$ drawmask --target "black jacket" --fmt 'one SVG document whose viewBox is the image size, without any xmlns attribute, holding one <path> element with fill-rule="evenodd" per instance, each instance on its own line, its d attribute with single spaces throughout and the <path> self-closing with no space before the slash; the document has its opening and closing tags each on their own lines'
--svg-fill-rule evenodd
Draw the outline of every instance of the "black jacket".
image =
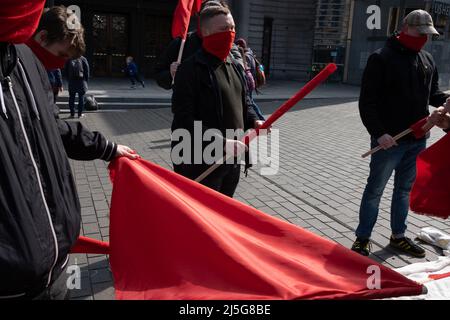
<svg viewBox="0 0 450 320">
<path fill-rule="evenodd" d="M 67 155 L 76 160 L 111 159 L 118 147 L 104 138 L 101 134 L 89 132 L 78 122 L 69 123 L 55 118 L 52 93 L 46 70 L 26 45 L 12 46 L 0 42 L 0 222 L 0 298 L 11 297 L 19 297 L 32 298 L 41 292 L 60 275 L 68 259 L 68 253 L 78 237 L 80 229 L 80 206 L 74 181 Z"/>
<path fill-rule="evenodd" d="M 165 51 L 159 58 L 155 67 L 155 78 L 159 86 L 167 90 L 172 89 L 172 84 L 173 80 L 170 71 L 170 67 L 172 63 L 177 61 L 180 47 L 181 45 L 181 38 L 177 38 L 172 40 Z M 182 62 L 197 53 L 202 47 L 202 40 L 195 31 L 188 34 L 182 56 Z M 243 62 L 242 57 L 236 45 L 232 46 L 231 54 L 237 63 L 243 66 Z"/>
<path fill-rule="evenodd" d="M 367 65 L 363 75 L 359 104 L 360 114 L 363 122 L 371 136 L 376 139 L 385 134 L 395 135 L 409 128 L 412 124 L 429 115 L 429 105 L 438 107 L 444 104 L 448 96 L 439 90 L 439 80 L 437 68 L 431 54 L 423 50 L 417 53 L 406 48 L 393 36 L 387 42 L 384 48 L 378 50 L 369 57 Z M 412 134 L 404 139 L 413 139 Z"/>
<path fill-rule="evenodd" d="M 209 129 L 219 129 L 222 133 L 223 138 L 226 130 L 223 125 L 223 108 L 221 95 L 215 74 L 209 63 L 210 55 L 203 50 L 199 50 L 195 55 L 188 59 L 179 67 L 175 81 L 172 102 L 172 111 L 174 115 L 172 126 L 172 131 L 179 129 L 187 129 L 193 138 L 195 121 L 202 121 L 202 133 Z M 245 126 L 244 130 L 254 128 L 255 120 L 259 120 L 250 104 L 248 104 L 245 80 L 242 75 L 241 65 L 236 60 L 232 59 L 234 68 L 239 76 L 242 88 L 243 117 Z M 177 144 L 173 141 L 172 145 L 173 147 Z M 205 142 L 203 148 L 209 143 Z"/>
</svg>

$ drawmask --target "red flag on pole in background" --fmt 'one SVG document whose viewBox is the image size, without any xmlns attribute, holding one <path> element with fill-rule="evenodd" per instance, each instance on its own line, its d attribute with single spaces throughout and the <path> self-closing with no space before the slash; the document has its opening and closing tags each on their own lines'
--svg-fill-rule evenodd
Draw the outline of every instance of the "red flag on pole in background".
<svg viewBox="0 0 450 320">
<path fill-rule="evenodd" d="M 417 165 L 417 176 L 410 197 L 410 204 L 411 210 L 417 213 L 447 219 L 450 215 L 450 134 L 448 134 L 424 151 L 418 156 Z"/>
<path fill-rule="evenodd" d="M 173 19 L 172 30 L 172 37 L 175 38 L 181 37 L 184 41 L 186 39 L 189 27 L 191 16 L 196 13 L 200 12 L 201 4 L 202 0 L 179 0 L 178 4 L 174 13 Z"/>
<path fill-rule="evenodd" d="M 175 173 L 143 160 L 132 161 L 125 158 L 120 158 L 110 164 L 111 176 L 114 184 L 111 209 L 110 240 L 111 249 L 110 260 L 116 291 L 116 299 L 184 299 L 188 300 L 257 299 L 368 299 L 421 294 L 423 287 L 392 270 L 331 241 L 322 238 L 310 232 L 266 214 Z M 374 267 L 380 276 L 378 289 L 372 289 L 370 279 Z"/>
</svg>

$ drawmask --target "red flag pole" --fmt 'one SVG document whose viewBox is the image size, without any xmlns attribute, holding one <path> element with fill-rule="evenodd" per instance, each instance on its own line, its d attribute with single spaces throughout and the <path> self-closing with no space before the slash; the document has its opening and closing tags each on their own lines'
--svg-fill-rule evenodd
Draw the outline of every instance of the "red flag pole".
<svg viewBox="0 0 450 320">
<path fill-rule="evenodd" d="M 246 134 L 242 140 L 247 146 L 251 141 L 259 135 L 260 130 L 269 129 L 275 121 L 276 121 L 299 102 L 307 95 L 311 92 L 323 82 L 332 74 L 337 70 L 337 66 L 333 63 L 327 65 L 322 71 L 302 88 L 292 97 L 274 112 L 264 123 L 259 129 L 253 130 Z M 231 155 L 225 155 L 221 161 L 216 163 L 209 168 L 194 181 L 201 182 L 208 176 L 229 159 L 235 155 L 229 154 Z"/>
</svg>

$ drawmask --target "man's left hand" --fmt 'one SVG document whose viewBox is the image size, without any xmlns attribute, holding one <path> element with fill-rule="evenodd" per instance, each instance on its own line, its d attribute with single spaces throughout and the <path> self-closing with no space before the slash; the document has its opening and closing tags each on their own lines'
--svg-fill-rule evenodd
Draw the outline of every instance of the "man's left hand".
<svg viewBox="0 0 450 320">
<path fill-rule="evenodd" d="M 122 145 L 118 145 L 115 158 L 116 157 L 126 157 L 132 160 L 135 160 L 140 158 L 140 156 L 133 150 L 127 146 Z"/>
</svg>

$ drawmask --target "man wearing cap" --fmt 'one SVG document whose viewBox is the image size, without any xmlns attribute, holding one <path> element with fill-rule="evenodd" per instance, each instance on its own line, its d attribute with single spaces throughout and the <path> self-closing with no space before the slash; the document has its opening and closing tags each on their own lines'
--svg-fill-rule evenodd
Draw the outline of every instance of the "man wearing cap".
<svg viewBox="0 0 450 320">
<path fill-rule="evenodd" d="M 439 90 L 439 80 L 437 68 L 431 54 L 422 50 L 430 36 L 438 36 L 439 34 L 433 25 L 432 17 L 425 10 L 415 10 L 405 17 L 401 32 L 389 38 L 384 48 L 378 50 L 369 57 L 363 76 L 359 104 L 360 116 L 371 137 L 372 148 L 381 145 L 383 150 L 372 155 L 369 178 L 363 195 L 359 215 L 359 225 L 356 231 L 356 240 L 351 249 L 363 255 L 369 255 L 370 237 L 378 216 L 380 200 L 386 185 L 395 170 L 395 174 L 391 208 L 391 229 L 390 246 L 416 257 L 425 257 L 425 251 L 405 235 L 407 227 L 406 223 L 409 206 L 409 194 L 416 176 L 416 159 L 419 153 L 426 148 L 426 137 L 416 140 L 412 134 L 396 142 L 392 138 L 429 114 L 429 105 L 440 108 L 449 96 Z"/>
</svg>

